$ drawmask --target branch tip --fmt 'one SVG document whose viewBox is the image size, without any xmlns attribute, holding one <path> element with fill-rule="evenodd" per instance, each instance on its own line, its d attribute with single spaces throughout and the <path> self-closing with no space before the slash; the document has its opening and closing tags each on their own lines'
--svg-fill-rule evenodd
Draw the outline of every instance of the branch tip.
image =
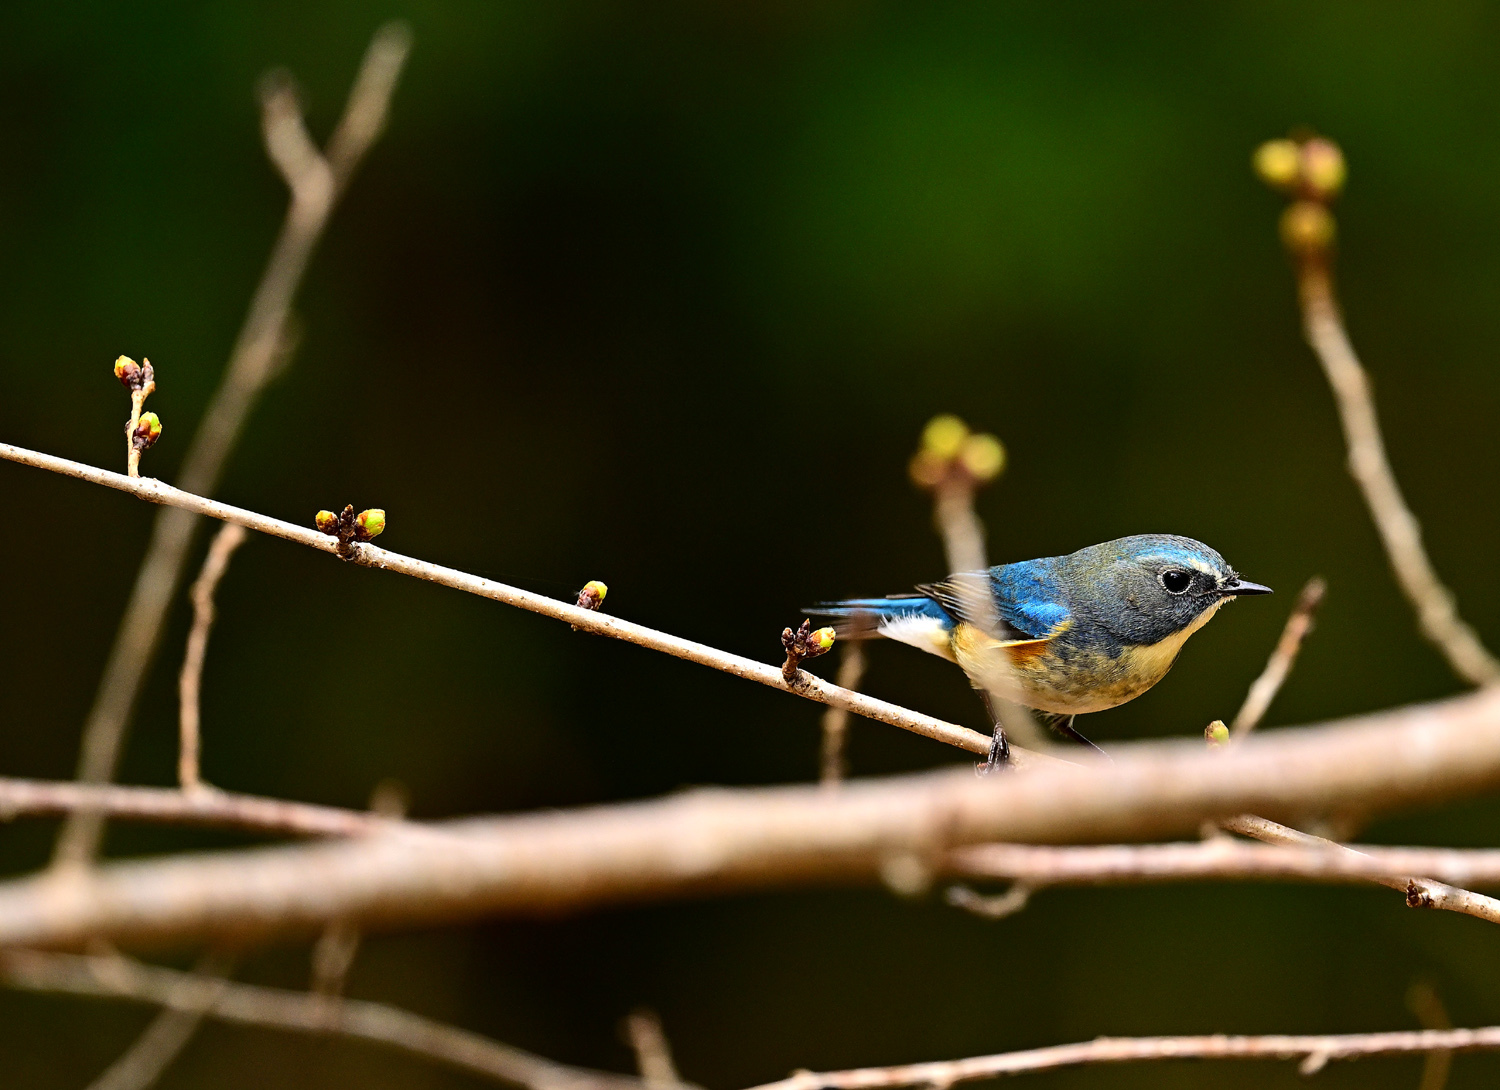
<svg viewBox="0 0 1500 1090">
<path fill-rule="evenodd" d="M 786 653 L 786 659 L 782 667 L 783 678 L 789 684 L 796 683 L 800 665 L 803 661 L 823 655 L 833 647 L 836 640 L 835 631 L 830 627 L 812 629 L 810 619 L 805 619 L 797 629 L 785 628 L 781 636 L 781 641 Z"/>
</svg>

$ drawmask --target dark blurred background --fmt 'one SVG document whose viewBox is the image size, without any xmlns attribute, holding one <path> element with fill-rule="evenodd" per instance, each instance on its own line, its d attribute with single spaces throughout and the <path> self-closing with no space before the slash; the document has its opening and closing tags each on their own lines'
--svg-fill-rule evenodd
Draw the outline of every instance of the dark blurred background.
<svg viewBox="0 0 1500 1090">
<path fill-rule="evenodd" d="M 1486 4 L 753 4 L 226 3 L 7 4 L 0 41 L 0 356 L 5 440 L 114 467 L 128 401 L 108 371 L 117 353 L 153 359 L 165 434 L 146 471 L 170 479 L 222 368 L 285 204 L 260 146 L 253 84 L 279 64 L 301 81 L 314 134 L 327 135 L 371 31 L 390 16 L 409 20 L 417 43 L 388 129 L 339 211 L 299 299 L 303 345 L 237 451 L 220 498 L 297 521 L 345 503 L 389 509 L 388 547 L 565 597 L 603 578 L 611 612 L 770 661 L 809 600 L 901 590 L 944 573 L 927 502 L 904 469 L 925 420 L 951 410 L 1006 440 L 1012 465 L 981 501 L 996 561 L 1052 554 L 1130 532 L 1199 536 L 1281 595 L 1238 604 L 1190 644 L 1172 677 L 1141 700 L 1087 722 L 1097 740 L 1196 732 L 1236 709 L 1305 577 L 1325 574 L 1330 598 L 1271 722 L 1302 722 L 1452 694 L 1458 685 L 1416 634 L 1349 478 L 1329 393 L 1299 335 L 1289 271 L 1274 234 L 1280 203 L 1248 169 L 1255 144 L 1306 123 L 1341 141 L 1351 164 L 1338 269 L 1353 335 L 1373 373 L 1395 466 L 1467 618 L 1500 643 L 1495 454 L 1500 326 L 1500 12 Z M 765 895 L 371 938 L 353 970 L 351 994 L 393 1002 L 571 1062 L 626 1068 L 617 1021 L 638 1003 L 659 1008 L 686 1077 L 723 1090 L 809 1068 L 943 1058 L 1114 1034 L 1366 1030 L 1414 1026 L 1402 998 L 1414 980 L 1432 981 L 1458 1025 L 1500 1022 L 1500 932 L 1465 916 L 1411 913 L 1390 892 L 1249 885 L 1051 892 L 1000 924 L 874 890 Z M 692 785 L 803 781 L 815 776 L 819 707 L 503 607 L 257 537 L 229 570 L 205 676 L 205 776 L 222 787 L 360 807 L 381 778 L 398 777 L 421 818 L 646 797 Z M 65 778 L 154 512 L 126 496 L 0 464 L 7 516 L 0 773 Z M 162 1087 L 464 1087 L 475 1081 L 364 1046 L 208 1026 Z M 0 992 L 0 1064 L 15 1087 L 82 1087 L 135 1037 L 145 1010 Z M 172 783 L 185 598 L 176 609 L 121 770 L 126 782 Z M 901 646 L 874 648 L 868 690 L 979 727 L 984 715 L 957 670 Z M 1100 1068 L 1031 1078 L 1042 1087 L 1301 1087 L 1291 1064 Z M 1500 807 L 1484 800 L 1378 824 L 1363 835 L 1398 842 L 1494 844 Z M 953 764 L 952 750 L 857 720 L 850 755 L 856 775 Z M 1420 1060 L 1334 1064 L 1317 1079 L 1328 1087 L 1415 1087 Z M 30 821 L 0 831 L 0 863 L 16 874 L 44 862 L 54 826 Z M 206 834 L 117 827 L 108 850 L 123 855 L 235 842 Z M 242 978 L 303 987 L 307 949 L 283 946 L 249 956 Z M 1500 1059 L 1459 1057 L 1451 1087 L 1493 1086 Z"/>
</svg>

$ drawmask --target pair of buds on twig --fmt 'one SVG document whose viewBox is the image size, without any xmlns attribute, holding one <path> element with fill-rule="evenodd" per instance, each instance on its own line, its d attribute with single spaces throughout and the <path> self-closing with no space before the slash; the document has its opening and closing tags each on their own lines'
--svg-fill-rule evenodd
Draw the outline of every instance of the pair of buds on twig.
<svg viewBox="0 0 1500 1090">
<path fill-rule="evenodd" d="M 1347 177 L 1347 168 L 1341 149 L 1332 141 L 1308 134 L 1294 133 L 1292 137 L 1267 141 L 1255 151 L 1253 162 L 1256 173 L 1270 186 L 1294 198 L 1283 214 L 1280 223 L 1281 237 L 1288 250 L 1301 259 L 1318 259 L 1326 256 L 1335 236 L 1335 221 L 1328 207 L 1342 189 Z"/>
<path fill-rule="evenodd" d="M 154 445 L 161 435 L 162 423 L 155 412 L 142 412 L 146 398 L 155 390 L 154 370 L 148 358 L 138 365 L 134 360 L 122 355 L 116 359 L 113 369 L 115 377 L 130 391 L 132 403 L 131 417 L 126 427 L 128 472 L 131 477 L 139 476 L 139 459 L 142 452 Z"/>
<path fill-rule="evenodd" d="M 386 512 L 382 509 L 367 509 L 356 514 L 351 504 L 347 506 L 338 514 L 328 510 L 319 511 L 315 517 L 315 526 L 321 532 L 338 538 L 337 556 L 348 560 L 353 554 L 352 544 L 372 541 L 386 529 Z"/>
<path fill-rule="evenodd" d="M 963 420 L 951 414 L 944 414 L 933 418 L 923 430 L 920 447 L 909 464 L 909 474 L 914 483 L 925 489 L 936 490 L 957 485 L 971 489 L 994 480 L 1005 467 L 1006 452 L 999 439 L 993 434 L 972 432 Z"/>
</svg>

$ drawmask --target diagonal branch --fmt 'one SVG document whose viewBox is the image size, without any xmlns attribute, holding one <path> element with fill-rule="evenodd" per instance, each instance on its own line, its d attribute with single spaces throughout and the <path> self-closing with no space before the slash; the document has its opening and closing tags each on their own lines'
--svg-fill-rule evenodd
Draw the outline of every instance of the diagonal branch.
<svg viewBox="0 0 1500 1090">
<path fill-rule="evenodd" d="M 983 734 L 837 686 L 804 671 L 790 684 L 780 668 L 524 590 L 365 544 L 350 544 L 349 560 L 357 564 L 392 571 L 508 604 L 569 623 L 575 628 L 640 645 L 892 725 L 974 753 L 987 754 L 990 740 Z M 0 458 L 130 493 L 141 499 L 205 515 L 336 555 L 341 545 L 336 537 L 308 528 L 202 497 L 151 478 L 133 478 L 73 461 L 0 443 Z M 1054 757 L 1016 749 L 1016 767 L 1061 763 Z"/>
<path fill-rule="evenodd" d="M 1378 422 L 1369 377 L 1360 362 L 1346 333 L 1334 293 L 1327 262 L 1306 257 L 1299 266 L 1299 288 L 1306 336 L 1324 370 L 1337 405 L 1349 455 L 1348 466 L 1365 499 L 1399 585 L 1416 612 L 1419 630 L 1442 653 L 1457 676 L 1477 686 L 1500 682 L 1500 664 L 1458 613 L 1453 593 L 1442 583 L 1422 543 L 1420 525 L 1404 499 L 1388 459 Z"/>
<path fill-rule="evenodd" d="M 254 407 L 288 345 L 292 301 L 336 201 L 381 130 L 397 78 L 410 47 L 409 34 L 401 24 L 388 24 L 375 34 L 322 168 L 328 176 L 320 191 L 292 180 L 284 154 L 301 126 L 300 113 L 289 119 L 290 90 L 283 84 L 270 84 L 262 103 L 268 152 L 291 183 L 293 198 L 220 383 L 188 448 L 179 476 L 182 487 L 190 492 L 212 493 Z M 77 778 L 89 783 L 113 779 L 123 739 L 146 673 L 155 656 L 169 604 L 181 580 L 198 518 L 183 508 L 167 508 L 159 513 L 83 733 Z M 54 859 L 61 864 L 81 865 L 96 856 L 103 822 L 83 810 L 69 819 L 59 838 Z M 314 160 L 303 147 L 303 168 L 317 171 Z"/>
<path fill-rule="evenodd" d="M 498 1081 L 536 1090 L 642 1090 L 645 1084 L 637 1078 L 561 1064 L 479 1035 L 396 1008 L 375 1003 L 237 983 L 145 965 L 117 957 L 94 957 L 14 951 L 0 955 L 0 976 L 12 987 L 33 991 L 135 1000 L 179 1011 L 199 1012 L 217 1021 L 266 1027 L 318 1036 L 341 1036 L 369 1041 Z"/>
</svg>

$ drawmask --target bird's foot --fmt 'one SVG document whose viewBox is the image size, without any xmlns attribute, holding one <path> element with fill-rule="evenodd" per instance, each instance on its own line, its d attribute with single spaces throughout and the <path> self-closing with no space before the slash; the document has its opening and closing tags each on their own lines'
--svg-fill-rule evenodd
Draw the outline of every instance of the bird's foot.
<svg viewBox="0 0 1500 1090">
<path fill-rule="evenodd" d="M 982 776 L 988 775 L 1001 768 L 1010 767 L 1010 746 L 1000 725 L 996 723 L 993 732 L 989 752 L 987 758 L 984 762 L 975 762 L 976 774 Z"/>
</svg>

